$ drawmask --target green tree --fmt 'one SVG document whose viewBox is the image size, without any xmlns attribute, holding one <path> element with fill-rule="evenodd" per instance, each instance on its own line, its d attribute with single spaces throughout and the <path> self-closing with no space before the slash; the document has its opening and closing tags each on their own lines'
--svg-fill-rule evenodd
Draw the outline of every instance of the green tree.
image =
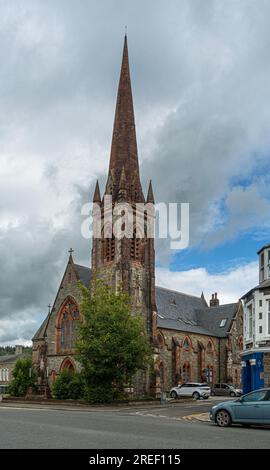
<svg viewBox="0 0 270 470">
<path fill-rule="evenodd" d="M 82 374 L 77 373 L 73 371 L 66 369 L 61 372 L 54 382 L 52 388 L 53 396 L 58 399 L 81 399 L 84 395 L 84 380 Z"/>
<path fill-rule="evenodd" d="M 9 387 L 9 393 L 13 396 L 25 396 L 29 388 L 29 387 L 36 388 L 37 379 L 37 375 L 36 371 L 32 368 L 32 364 L 31 359 L 26 358 L 24 359 L 17 359 L 13 372 L 13 378 L 11 383 Z M 31 374 L 30 372 L 31 369 Z"/>
<path fill-rule="evenodd" d="M 120 396 L 124 389 L 124 385 L 130 383 L 133 375 L 139 370 L 145 370 L 151 362 L 152 350 L 148 336 L 146 335 L 142 318 L 132 316 L 129 296 L 122 292 L 116 293 L 106 284 L 99 279 L 95 283 L 92 295 L 86 287 L 81 286 L 83 296 L 81 307 L 84 320 L 79 327 L 77 346 L 77 357 L 83 368 L 86 385 L 86 399 L 91 402 L 108 402 Z"/>
</svg>

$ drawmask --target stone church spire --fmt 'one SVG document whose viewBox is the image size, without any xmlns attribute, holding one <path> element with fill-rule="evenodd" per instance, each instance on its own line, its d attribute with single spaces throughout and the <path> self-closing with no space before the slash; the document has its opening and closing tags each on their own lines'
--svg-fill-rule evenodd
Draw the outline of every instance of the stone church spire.
<svg viewBox="0 0 270 470">
<path fill-rule="evenodd" d="M 140 178 L 135 125 L 135 121 L 133 103 L 128 52 L 127 37 L 125 34 L 121 69 L 118 90 L 112 139 L 108 178 L 105 193 L 111 193 L 114 201 L 116 199 L 119 189 L 122 170 L 124 167 L 126 178 L 126 184 L 127 198 L 133 202 L 144 202 L 144 198 L 141 186 Z"/>
</svg>

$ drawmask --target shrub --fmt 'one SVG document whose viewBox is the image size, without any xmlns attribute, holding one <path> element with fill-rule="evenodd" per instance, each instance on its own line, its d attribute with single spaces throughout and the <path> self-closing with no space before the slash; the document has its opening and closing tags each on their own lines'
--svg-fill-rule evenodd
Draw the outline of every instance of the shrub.
<svg viewBox="0 0 270 470">
<path fill-rule="evenodd" d="M 13 396 L 25 396 L 27 392 L 30 387 L 34 390 L 36 389 L 37 375 L 36 371 L 32 368 L 32 364 L 31 359 L 18 359 L 15 365 L 13 372 L 13 379 L 9 387 L 9 393 Z M 31 368 L 31 374 L 29 373 Z"/>
<path fill-rule="evenodd" d="M 84 393 L 84 383 L 82 375 L 69 370 L 65 370 L 60 373 L 53 384 L 52 388 L 53 396 L 58 399 L 79 399 L 83 397 Z"/>
</svg>

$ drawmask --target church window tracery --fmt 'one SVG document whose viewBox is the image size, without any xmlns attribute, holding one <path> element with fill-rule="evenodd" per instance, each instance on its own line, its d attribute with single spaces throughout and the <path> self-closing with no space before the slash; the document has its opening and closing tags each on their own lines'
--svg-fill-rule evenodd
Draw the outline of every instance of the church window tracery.
<svg viewBox="0 0 270 470">
<path fill-rule="evenodd" d="M 73 301 L 69 300 L 63 305 L 59 317 L 59 326 L 58 330 L 60 333 L 58 344 L 58 348 L 59 352 L 71 352 L 75 350 L 77 333 L 76 329 L 77 323 L 79 320 L 79 313 L 77 305 Z"/>
</svg>

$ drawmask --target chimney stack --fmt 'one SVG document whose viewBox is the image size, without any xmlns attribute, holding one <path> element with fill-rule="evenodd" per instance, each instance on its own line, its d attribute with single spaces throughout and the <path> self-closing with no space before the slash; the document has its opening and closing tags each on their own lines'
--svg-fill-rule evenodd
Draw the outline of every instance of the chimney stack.
<svg viewBox="0 0 270 470">
<path fill-rule="evenodd" d="M 24 347 L 21 345 L 16 345 L 15 348 L 15 355 L 18 355 L 23 353 L 23 351 Z"/>
<path fill-rule="evenodd" d="M 210 307 L 214 307 L 219 306 L 219 300 L 217 296 L 217 293 L 213 294 L 212 293 L 212 298 L 210 300 Z"/>
</svg>

